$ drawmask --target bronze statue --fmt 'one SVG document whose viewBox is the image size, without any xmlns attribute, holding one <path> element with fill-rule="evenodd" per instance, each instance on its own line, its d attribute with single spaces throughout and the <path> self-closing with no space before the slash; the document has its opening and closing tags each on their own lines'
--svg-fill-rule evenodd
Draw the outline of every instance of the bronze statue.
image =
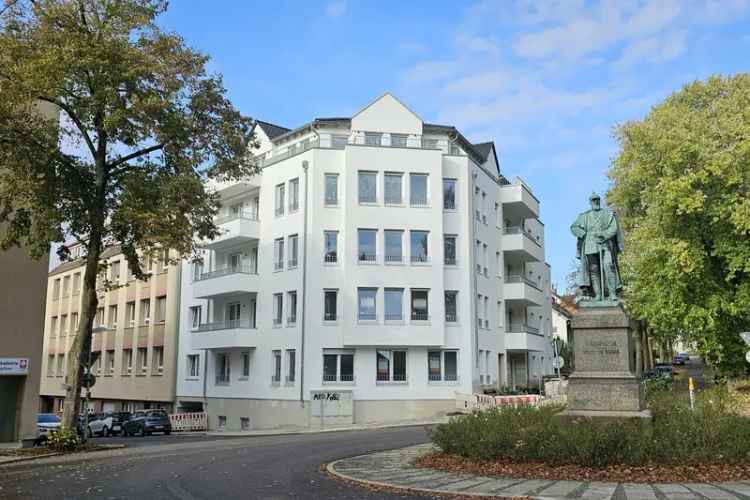
<svg viewBox="0 0 750 500">
<path fill-rule="evenodd" d="M 577 237 L 577 257 L 580 261 L 578 284 L 583 294 L 580 305 L 616 305 L 619 301 L 619 293 L 622 288 L 617 258 L 623 247 L 623 238 L 617 218 L 613 211 L 601 208 L 601 199 L 595 192 L 590 197 L 591 209 L 580 214 L 571 226 L 571 232 Z"/>
</svg>

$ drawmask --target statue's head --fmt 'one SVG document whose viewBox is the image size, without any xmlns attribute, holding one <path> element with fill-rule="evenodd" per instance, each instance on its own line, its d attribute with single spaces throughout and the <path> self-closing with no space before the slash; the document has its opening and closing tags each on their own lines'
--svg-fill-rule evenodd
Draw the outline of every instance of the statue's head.
<svg viewBox="0 0 750 500">
<path fill-rule="evenodd" d="M 589 198 L 590 203 L 593 210 L 597 210 L 601 209 L 601 199 L 599 195 L 595 192 L 592 192 L 591 196 Z"/>
</svg>

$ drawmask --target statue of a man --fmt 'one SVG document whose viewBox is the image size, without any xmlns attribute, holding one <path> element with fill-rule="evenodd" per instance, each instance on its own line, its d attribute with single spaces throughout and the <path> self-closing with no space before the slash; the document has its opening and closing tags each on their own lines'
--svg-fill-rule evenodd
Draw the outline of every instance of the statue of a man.
<svg viewBox="0 0 750 500">
<path fill-rule="evenodd" d="M 576 220 L 571 226 L 571 232 L 577 237 L 577 257 L 580 261 L 578 286 L 583 290 L 583 300 L 616 303 L 622 287 L 617 260 L 618 254 L 623 250 L 623 238 L 616 215 L 610 209 L 602 209 L 600 196 L 593 192 L 590 198 L 591 209 L 579 215 Z"/>
</svg>

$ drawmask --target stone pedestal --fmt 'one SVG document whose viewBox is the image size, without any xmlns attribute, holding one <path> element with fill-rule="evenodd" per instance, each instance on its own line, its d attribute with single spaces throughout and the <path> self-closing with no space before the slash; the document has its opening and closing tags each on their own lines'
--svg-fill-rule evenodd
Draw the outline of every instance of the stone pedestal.
<svg viewBox="0 0 750 500">
<path fill-rule="evenodd" d="M 632 417 L 650 418 L 650 412 L 646 411 L 640 382 L 633 372 L 635 364 L 633 351 L 630 319 L 620 307 L 582 307 L 571 321 L 575 366 L 575 370 L 569 378 L 568 393 L 568 410 L 563 414 L 570 416 Z"/>
</svg>

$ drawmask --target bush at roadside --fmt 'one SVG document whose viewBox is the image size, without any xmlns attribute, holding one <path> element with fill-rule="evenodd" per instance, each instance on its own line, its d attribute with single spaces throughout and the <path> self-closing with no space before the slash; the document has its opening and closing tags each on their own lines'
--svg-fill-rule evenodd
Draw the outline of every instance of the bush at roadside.
<svg viewBox="0 0 750 500">
<path fill-rule="evenodd" d="M 55 431 L 48 434 L 46 441 L 46 446 L 52 450 L 60 452 L 67 452 L 74 451 L 80 447 L 81 443 L 76 431 L 65 428 L 60 428 Z"/>
<path fill-rule="evenodd" d="M 640 419 L 570 419 L 556 416 L 562 406 L 503 408 L 491 409 L 453 418 L 449 423 L 437 426 L 431 438 L 443 451 L 477 460 L 507 459 L 513 461 L 540 461 L 556 465 L 575 464 L 593 467 L 602 467 L 614 464 L 641 464 L 649 462 L 690 464 L 750 462 L 750 421 L 738 415 L 736 401 L 723 386 L 702 392 L 697 398 L 695 411 L 669 390 L 650 395 L 649 402 L 653 417 L 651 422 Z"/>
</svg>

